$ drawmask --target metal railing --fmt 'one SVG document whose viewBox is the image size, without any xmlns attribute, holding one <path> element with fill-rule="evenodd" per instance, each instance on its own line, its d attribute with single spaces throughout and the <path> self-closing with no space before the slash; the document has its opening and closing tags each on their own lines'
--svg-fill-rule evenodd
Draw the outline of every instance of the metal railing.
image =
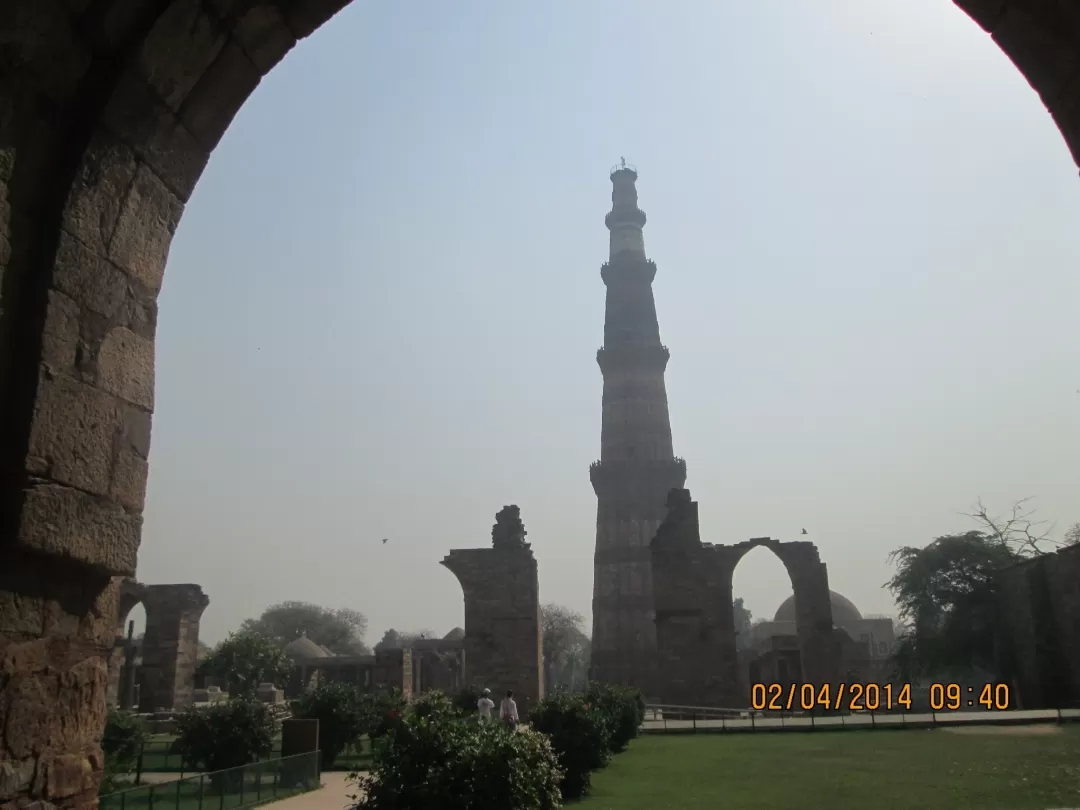
<svg viewBox="0 0 1080 810">
<path fill-rule="evenodd" d="M 1080 709 L 1071 708 L 1040 710 L 922 712 L 869 712 L 816 714 L 800 712 L 760 712 L 747 709 L 736 709 L 648 704 L 641 733 L 696 733 L 778 731 L 905 729 L 984 725 L 1019 725 L 1080 722 Z"/>
<path fill-rule="evenodd" d="M 98 803 L 101 810 L 236 810 L 310 791 L 320 787 L 319 751 L 289 757 L 262 761 L 230 769 L 205 773 L 172 781 L 134 787 L 101 796 Z"/>
<path fill-rule="evenodd" d="M 143 784 L 143 775 L 150 773 L 177 773 L 182 777 L 187 773 L 199 770 L 193 764 L 186 762 L 181 754 L 175 750 L 175 740 L 147 740 L 142 744 L 133 769 L 135 786 Z M 356 743 L 348 746 L 339 754 L 330 770 L 350 770 L 365 766 L 370 762 L 372 753 L 370 741 L 365 737 Z M 281 741 L 278 737 L 274 742 L 271 751 L 265 760 L 281 758 Z"/>
</svg>

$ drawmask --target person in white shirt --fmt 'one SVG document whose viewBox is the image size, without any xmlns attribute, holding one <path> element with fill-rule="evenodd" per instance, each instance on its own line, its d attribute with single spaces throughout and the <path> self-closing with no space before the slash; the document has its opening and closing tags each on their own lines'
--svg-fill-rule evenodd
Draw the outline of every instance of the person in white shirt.
<svg viewBox="0 0 1080 810">
<path fill-rule="evenodd" d="M 494 707 L 494 703 L 490 698 L 490 689 L 486 688 L 482 690 L 482 695 L 477 703 L 479 718 L 480 723 L 489 723 L 491 720 L 491 712 Z"/>
<path fill-rule="evenodd" d="M 511 728 L 516 728 L 518 721 L 518 713 L 516 703 L 513 698 L 513 692 L 508 690 L 505 698 L 501 701 L 500 710 L 500 718 L 504 724 Z"/>
</svg>

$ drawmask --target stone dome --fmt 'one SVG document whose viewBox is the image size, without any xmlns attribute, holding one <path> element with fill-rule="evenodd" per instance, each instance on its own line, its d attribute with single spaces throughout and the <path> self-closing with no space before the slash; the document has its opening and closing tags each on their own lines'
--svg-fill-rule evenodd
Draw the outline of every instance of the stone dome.
<svg viewBox="0 0 1080 810">
<path fill-rule="evenodd" d="M 465 633 L 464 629 L 460 627 L 455 627 L 444 636 L 442 640 L 460 640 L 464 639 Z"/>
<path fill-rule="evenodd" d="M 309 660 L 330 657 L 332 654 L 320 645 L 305 636 L 295 639 L 284 647 L 284 651 L 288 656 L 294 660 Z"/>
<path fill-rule="evenodd" d="M 845 627 L 862 620 L 862 616 L 855 604 L 842 595 L 834 591 L 830 591 L 830 599 L 834 626 Z M 774 621 L 779 622 L 796 622 L 794 593 L 780 605 L 775 614 Z"/>
</svg>

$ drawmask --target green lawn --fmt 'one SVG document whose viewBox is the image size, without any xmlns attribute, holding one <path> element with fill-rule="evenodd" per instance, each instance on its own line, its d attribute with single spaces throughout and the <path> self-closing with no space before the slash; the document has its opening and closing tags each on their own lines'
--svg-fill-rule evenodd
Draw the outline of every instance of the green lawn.
<svg viewBox="0 0 1080 810">
<path fill-rule="evenodd" d="M 741 810 L 865 810 L 870 807 L 918 810 L 1046 810 L 1050 808 L 1080 808 L 1080 726 L 1066 726 L 1057 733 L 1024 736 L 988 733 L 962 734 L 939 730 L 846 731 L 676 735 L 651 734 L 634 741 L 629 751 L 617 756 L 607 768 L 593 775 L 593 793 L 579 805 L 584 810 L 719 810 L 726 807 Z"/>
</svg>

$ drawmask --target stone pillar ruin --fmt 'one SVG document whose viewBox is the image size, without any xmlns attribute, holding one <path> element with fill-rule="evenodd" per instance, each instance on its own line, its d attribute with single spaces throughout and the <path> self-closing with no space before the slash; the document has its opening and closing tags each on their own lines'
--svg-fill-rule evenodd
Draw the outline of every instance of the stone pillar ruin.
<svg viewBox="0 0 1080 810">
<path fill-rule="evenodd" d="M 668 496 L 668 515 L 651 543 L 659 666 L 656 700 L 664 704 L 742 708 L 748 704 L 749 684 L 741 683 L 736 648 L 732 585 L 734 569 L 745 554 L 760 545 L 769 548 L 784 564 L 792 581 L 796 607 L 796 628 L 800 651 L 803 682 L 820 684 L 838 681 L 838 657 L 832 633 L 833 622 L 826 565 L 821 562 L 815 545 L 808 542 L 783 542 L 769 538 L 758 538 L 730 546 L 701 543 L 697 506 L 686 489 L 674 489 Z"/>
<path fill-rule="evenodd" d="M 142 648 L 142 661 L 140 681 L 139 709 L 143 712 L 186 708 L 191 702 L 198 651 L 198 635 L 201 616 L 210 601 L 199 586 L 193 584 L 143 585 L 143 600 L 147 621 Z"/>
<path fill-rule="evenodd" d="M 407 699 L 413 694 L 413 671 L 412 650 L 407 648 L 376 649 L 372 675 L 372 686 L 377 687 L 392 687 L 401 690 Z"/>
<path fill-rule="evenodd" d="M 463 589 L 465 606 L 464 667 L 464 687 L 491 688 L 495 699 L 512 689 L 522 718 L 544 695 L 542 672 L 542 645 L 537 563 L 530 546 L 524 542 L 525 531 L 517 515 L 517 507 L 506 507 L 497 517 L 492 548 L 454 549 L 440 562 L 457 577 Z"/>
</svg>

